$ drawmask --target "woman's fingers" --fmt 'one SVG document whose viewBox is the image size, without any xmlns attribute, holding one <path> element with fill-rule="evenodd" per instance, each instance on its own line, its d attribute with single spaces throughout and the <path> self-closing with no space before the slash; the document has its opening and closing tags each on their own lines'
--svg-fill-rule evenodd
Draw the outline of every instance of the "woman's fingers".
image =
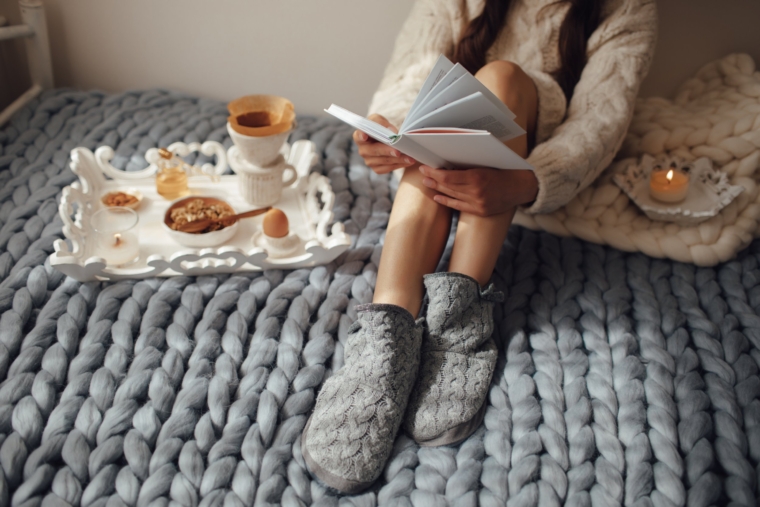
<svg viewBox="0 0 760 507">
<path fill-rule="evenodd" d="M 467 201 L 473 199 L 468 194 L 458 191 L 444 185 L 429 177 L 425 177 L 422 181 L 423 185 L 424 185 L 443 194 L 445 194 L 455 199 L 462 201 Z"/>
<path fill-rule="evenodd" d="M 380 175 L 389 173 L 393 171 L 402 167 L 403 166 L 393 165 L 383 165 L 379 166 L 375 166 L 370 168 L 377 174 L 381 174 Z"/>
<path fill-rule="evenodd" d="M 359 144 L 359 155 L 366 159 L 369 157 L 392 157 L 401 159 L 406 157 L 399 151 L 391 147 L 378 142 L 374 143 Z"/>
<path fill-rule="evenodd" d="M 397 128 L 388 121 L 384 116 L 377 114 L 373 114 L 368 117 L 369 121 L 370 120 L 394 131 L 397 132 Z"/>
<path fill-rule="evenodd" d="M 434 195 L 434 201 L 444 206 L 467 213 L 475 215 L 482 215 L 482 213 L 469 203 L 467 202 L 452 198 L 442 194 Z"/>
<path fill-rule="evenodd" d="M 407 161 L 402 158 L 392 157 L 364 157 L 365 163 L 368 166 L 374 168 L 374 167 L 386 165 L 398 167 L 406 167 L 412 164 L 412 162 Z"/>
<path fill-rule="evenodd" d="M 475 169 L 463 170 L 450 170 L 433 168 L 429 166 L 421 165 L 420 170 L 425 176 L 434 180 L 440 184 L 449 187 L 465 184 L 470 182 L 474 173 Z"/>
<path fill-rule="evenodd" d="M 353 134 L 353 140 L 357 145 L 359 154 L 364 160 L 366 165 L 378 174 L 385 174 L 399 168 L 411 166 L 416 162 L 413 159 L 405 156 L 397 150 L 373 139 L 364 132 L 356 129 Z M 387 119 L 380 115 L 374 114 L 367 118 L 395 132 L 398 130 Z"/>
<path fill-rule="evenodd" d="M 357 143 L 361 143 L 366 142 L 370 140 L 369 136 L 365 133 L 359 130 L 355 130 L 353 134 L 353 140 Z"/>
</svg>

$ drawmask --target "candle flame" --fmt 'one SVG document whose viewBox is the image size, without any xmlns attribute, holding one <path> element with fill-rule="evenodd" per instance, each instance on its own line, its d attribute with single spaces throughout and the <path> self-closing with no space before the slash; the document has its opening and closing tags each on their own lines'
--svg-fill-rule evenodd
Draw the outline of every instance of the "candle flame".
<svg viewBox="0 0 760 507">
<path fill-rule="evenodd" d="M 674 171 L 671 169 L 667 172 L 666 178 L 669 184 L 672 180 L 674 175 Z"/>
<path fill-rule="evenodd" d="M 115 234 L 114 235 L 114 246 L 119 246 L 122 241 L 121 236 L 121 235 L 117 233 Z"/>
</svg>

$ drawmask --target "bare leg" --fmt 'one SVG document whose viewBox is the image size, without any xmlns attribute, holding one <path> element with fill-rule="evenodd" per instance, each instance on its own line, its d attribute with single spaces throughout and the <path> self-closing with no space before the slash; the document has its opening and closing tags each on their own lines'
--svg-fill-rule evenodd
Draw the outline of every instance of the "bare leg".
<svg viewBox="0 0 760 507">
<path fill-rule="evenodd" d="M 434 271 L 440 259 L 450 230 L 452 210 L 433 201 L 434 191 L 421 184 L 423 177 L 417 166 L 405 169 L 393 206 L 383 248 L 373 302 L 399 305 L 417 316 L 421 306 L 424 290 L 422 276 Z M 514 210 L 504 214 L 485 218 L 461 213 L 456 238 L 449 270 L 473 276 L 483 286 L 490 278 L 502 244 L 514 214 Z M 475 75 L 517 114 L 516 121 L 532 136 L 535 129 L 537 102 L 535 87 L 531 79 L 515 65 L 508 62 L 492 62 Z M 527 157 L 529 140 L 526 135 L 506 143 L 519 154 Z"/>
<path fill-rule="evenodd" d="M 468 275 L 477 280 L 480 285 L 485 285 L 490 279 L 503 243 L 515 213 L 515 208 L 505 213 L 486 217 L 482 217 L 462 212 L 459 219 L 454 245 L 448 270 Z M 505 143 L 514 151 L 523 157 L 527 157 L 530 143 L 532 145 L 537 115 L 537 95 L 534 83 L 518 66 L 506 61 L 497 61 L 483 67 L 475 76 L 481 81 L 517 115 L 515 121 L 529 133 Z"/>
<path fill-rule="evenodd" d="M 422 282 L 423 275 L 434 271 L 440 259 L 450 231 L 452 210 L 435 202 L 432 198 L 435 192 L 422 184 L 423 177 L 416 165 L 406 169 L 399 186 L 389 220 L 374 293 L 373 302 L 399 305 L 406 309 L 414 316 L 418 314 L 421 306 L 424 290 Z"/>
</svg>

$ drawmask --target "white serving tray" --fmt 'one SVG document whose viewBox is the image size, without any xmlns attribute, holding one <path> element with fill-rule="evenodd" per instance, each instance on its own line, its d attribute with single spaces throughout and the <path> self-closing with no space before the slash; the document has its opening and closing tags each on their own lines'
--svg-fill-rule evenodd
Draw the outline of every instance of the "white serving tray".
<svg viewBox="0 0 760 507">
<path fill-rule="evenodd" d="M 743 191 L 743 187 L 730 184 L 727 174 L 713 167 L 712 162 L 707 158 L 700 158 L 690 163 L 678 157 L 663 157 L 655 158 L 645 154 L 637 164 L 627 165 L 618 173 L 613 176 L 613 180 L 650 219 L 677 223 L 683 225 L 695 225 L 716 215 Z M 652 198 L 649 193 L 649 179 L 651 171 L 657 166 L 668 169 L 673 163 L 678 170 L 689 173 L 690 185 L 686 199 L 679 203 L 663 203 Z"/>
<path fill-rule="evenodd" d="M 328 230 L 333 217 L 332 209 L 335 197 L 327 177 L 310 171 L 318 159 L 314 142 L 302 140 L 285 149 L 288 161 L 298 172 L 298 180 L 294 185 L 283 190 L 282 197 L 275 206 L 283 210 L 289 218 L 291 230 L 303 240 L 297 250 L 285 258 L 270 258 L 267 249 L 254 245 L 253 239 L 261 225 L 261 217 L 241 220 L 237 232 L 226 245 L 211 248 L 195 249 L 182 246 L 167 235 L 162 224 L 165 212 L 171 203 L 156 193 L 154 176 L 156 169 L 154 164 L 139 172 L 120 171 L 109 164 L 114 154 L 110 147 L 100 147 L 94 154 L 85 147 L 72 150 L 70 167 L 80 180 L 63 189 L 59 212 L 64 223 L 63 232 L 67 239 L 54 242 L 55 251 L 50 257 L 51 265 L 72 278 L 82 281 L 241 272 L 268 269 L 292 269 L 329 263 L 349 247 L 350 239 L 339 222 Z M 99 197 L 110 191 L 128 188 L 139 190 L 143 195 L 143 201 L 137 211 L 139 218 L 140 258 L 128 267 L 108 266 L 97 250 L 97 243 L 87 239 L 95 237 L 89 223 L 90 215 L 103 207 Z M 227 175 L 214 184 L 206 176 L 193 176 L 188 179 L 191 193 L 218 197 L 228 201 L 237 212 L 255 208 L 243 200 L 239 193 L 237 176 Z M 220 174 L 227 167 L 224 149 L 219 143 L 207 142 L 202 145 L 178 143 L 168 146 L 171 151 L 182 155 L 196 150 L 217 157 L 216 166 L 205 165 L 203 172 Z M 145 158 L 153 162 L 152 151 Z"/>
</svg>

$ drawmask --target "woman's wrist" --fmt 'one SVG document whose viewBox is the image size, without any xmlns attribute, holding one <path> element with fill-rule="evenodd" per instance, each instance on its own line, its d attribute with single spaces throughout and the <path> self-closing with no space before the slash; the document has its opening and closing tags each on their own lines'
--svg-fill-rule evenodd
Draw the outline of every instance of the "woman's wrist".
<svg viewBox="0 0 760 507">
<path fill-rule="evenodd" d="M 504 193 L 505 199 L 513 206 L 524 206 L 529 205 L 537 199 L 538 191 L 538 181 L 533 171 L 527 170 L 506 170 L 504 171 L 498 170 L 502 173 L 502 177 L 505 181 L 506 192 Z"/>
<path fill-rule="evenodd" d="M 523 201 L 520 205 L 524 206 L 532 204 L 536 199 L 538 195 L 538 180 L 533 171 L 524 171 L 525 187 L 525 197 Z"/>
</svg>

